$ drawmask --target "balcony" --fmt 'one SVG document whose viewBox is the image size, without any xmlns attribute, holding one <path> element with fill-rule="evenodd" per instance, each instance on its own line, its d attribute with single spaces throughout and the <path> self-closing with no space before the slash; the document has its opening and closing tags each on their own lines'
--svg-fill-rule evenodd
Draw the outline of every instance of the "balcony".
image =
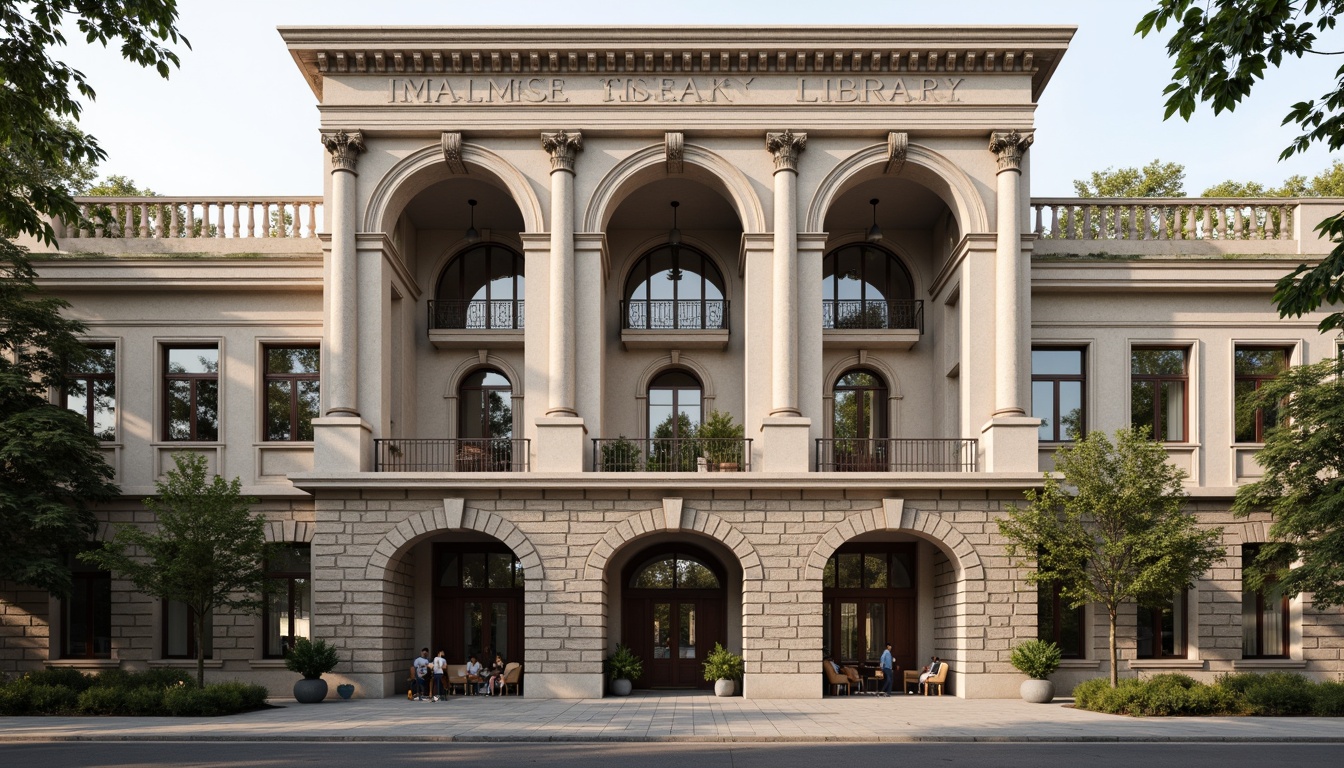
<svg viewBox="0 0 1344 768">
<path fill-rule="evenodd" d="M 978 472 L 978 439 L 946 439 L 840 438 L 816 440 L 816 467 L 820 472 Z"/>
<path fill-rule="evenodd" d="M 432 300 L 428 302 L 428 331 L 431 342 L 435 347 L 443 349 L 466 348 L 475 349 L 486 343 L 493 348 L 522 348 L 524 340 L 525 305 L 523 300 Z"/>
<path fill-rule="evenodd" d="M 728 300 L 623 300 L 620 305 L 622 327 L 621 338 L 626 349 L 725 349 L 729 339 L 729 304 Z"/>
<path fill-rule="evenodd" d="M 896 349 L 911 349 L 924 332 L 923 300 L 822 300 L 823 339 L 826 345 L 839 348 Z"/>
<path fill-rule="evenodd" d="M 629 439 L 593 438 L 593 468 L 601 472 L 743 472 L 750 471 L 751 449 L 752 438 L 665 438 Z"/>
<path fill-rule="evenodd" d="M 378 439 L 374 440 L 375 472 L 525 472 L 529 470 L 530 440 L 504 438 L 486 439 Z"/>
</svg>

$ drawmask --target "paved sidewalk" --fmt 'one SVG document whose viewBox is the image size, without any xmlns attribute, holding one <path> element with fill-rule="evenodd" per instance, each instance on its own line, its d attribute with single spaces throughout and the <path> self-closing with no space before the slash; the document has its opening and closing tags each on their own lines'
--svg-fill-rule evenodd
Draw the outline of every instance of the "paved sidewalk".
<svg viewBox="0 0 1344 768">
<path fill-rule="evenodd" d="M 817 742 L 1065 742 L 1344 742 L 1344 718 L 1132 718 L 1091 713 L 1056 704 L 1034 705 L 1016 700 L 975 700 L 914 696 L 883 698 L 870 696 L 801 701 L 755 701 L 699 695 L 638 694 L 631 697 L 590 700 L 532 700 L 514 697 L 456 697 L 444 702 L 410 702 L 403 699 L 327 701 L 319 705 L 299 705 L 291 700 L 273 700 L 280 708 L 220 718 L 0 717 L 0 741 L 381 741 L 534 742 L 538 741 Z"/>
</svg>

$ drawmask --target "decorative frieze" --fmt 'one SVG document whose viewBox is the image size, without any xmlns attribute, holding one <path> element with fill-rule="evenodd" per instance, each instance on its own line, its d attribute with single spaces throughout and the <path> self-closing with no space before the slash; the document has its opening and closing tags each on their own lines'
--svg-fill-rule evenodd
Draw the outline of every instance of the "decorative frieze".
<svg viewBox="0 0 1344 768">
<path fill-rule="evenodd" d="M 541 141 L 543 149 L 549 154 L 552 172 L 562 170 L 573 173 L 575 168 L 575 161 L 577 153 L 582 150 L 582 135 L 579 131 L 569 132 L 562 130 L 555 132 L 541 134 Z"/>
<path fill-rule="evenodd" d="M 773 154 L 776 172 L 783 170 L 797 171 L 797 162 L 799 154 L 806 148 L 807 133 L 794 133 L 787 129 L 782 132 L 771 132 L 766 134 L 766 148 Z"/>
<path fill-rule="evenodd" d="M 991 133 L 989 148 L 996 156 L 999 171 L 1012 170 L 1020 171 L 1022 158 L 1024 154 L 1034 141 L 1034 132 L 1019 132 L 1014 129 L 1006 132 L 998 131 Z"/>
<path fill-rule="evenodd" d="M 355 171 L 357 157 L 365 151 L 362 135 L 359 131 L 348 132 L 341 130 L 334 132 L 322 132 L 321 139 L 323 144 L 332 157 L 334 170 L 340 170 Z"/>
<path fill-rule="evenodd" d="M 452 174 L 466 174 L 468 171 L 462 160 L 462 134 L 453 132 L 444 132 L 441 136 L 441 146 L 446 165 Z"/>
</svg>

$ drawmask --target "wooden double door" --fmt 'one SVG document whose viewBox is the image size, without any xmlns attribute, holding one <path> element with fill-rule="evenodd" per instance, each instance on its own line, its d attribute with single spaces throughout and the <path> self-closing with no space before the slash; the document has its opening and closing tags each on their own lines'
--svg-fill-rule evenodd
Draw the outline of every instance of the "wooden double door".
<svg viewBox="0 0 1344 768">
<path fill-rule="evenodd" d="M 443 649 L 450 664 L 463 664 L 474 654 L 486 665 L 499 653 L 506 661 L 522 661 L 524 654 L 523 572 L 511 551 L 501 544 L 436 544 L 434 549 L 435 577 L 433 592 L 432 655 Z"/>
<path fill-rule="evenodd" d="M 642 688 L 709 688 L 713 685 L 704 680 L 703 665 L 706 656 L 717 642 L 726 646 L 726 601 L 722 595 L 658 594 L 627 594 L 623 604 L 623 639 L 643 661 L 644 673 L 636 685 Z"/>
</svg>

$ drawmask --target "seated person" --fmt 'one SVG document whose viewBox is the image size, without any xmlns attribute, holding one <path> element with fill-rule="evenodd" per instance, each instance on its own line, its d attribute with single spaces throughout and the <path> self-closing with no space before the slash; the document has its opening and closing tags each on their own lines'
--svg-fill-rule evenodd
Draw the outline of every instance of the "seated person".
<svg viewBox="0 0 1344 768">
<path fill-rule="evenodd" d="M 825 661 L 829 663 L 835 673 L 844 675 L 852 686 L 861 686 L 861 677 L 857 669 L 851 666 L 840 667 L 831 657 L 826 657 Z"/>
<path fill-rule="evenodd" d="M 469 690 L 479 689 L 485 682 L 483 675 L 483 667 L 476 655 L 471 655 L 466 666 L 466 677 Z M 481 692 L 477 690 L 473 692 Z"/>
<path fill-rule="evenodd" d="M 496 695 L 502 693 L 505 664 L 501 654 L 496 654 L 494 663 L 488 671 L 487 691 L 487 695 Z"/>
<path fill-rule="evenodd" d="M 922 692 L 925 690 L 925 684 L 929 678 L 937 676 L 943 663 L 936 655 L 931 657 L 931 661 L 929 665 L 924 668 L 919 677 L 917 689 Z"/>
</svg>

